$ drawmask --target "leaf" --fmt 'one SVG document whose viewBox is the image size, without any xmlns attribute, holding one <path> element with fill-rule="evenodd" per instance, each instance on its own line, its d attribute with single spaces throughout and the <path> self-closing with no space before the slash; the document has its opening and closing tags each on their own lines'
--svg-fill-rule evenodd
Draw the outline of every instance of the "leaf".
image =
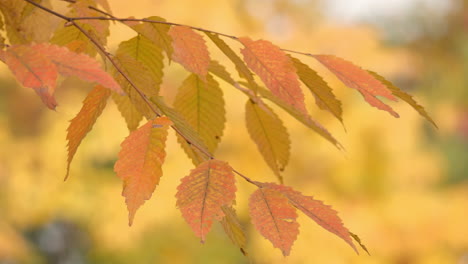
<svg viewBox="0 0 468 264">
<path fill-rule="evenodd" d="M 220 220 L 224 215 L 222 206 L 230 206 L 235 198 L 236 187 L 234 175 L 231 168 L 227 163 L 217 160 L 208 160 L 197 167 L 187 176 L 182 179 L 180 184 L 177 188 L 177 206 L 181 211 L 183 216 L 197 236 L 201 238 L 202 244 L 205 240 L 206 236 L 210 229 L 214 220 Z"/>
<path fill-rule="evenodd" d="M 300 87 L 296 70 L 289 57 L 278 47 L 267 41 L 263 40 L 252 41 L 250 38 L 240 38 L 239 41 L 245 46 L 241 51 L 247 66 L 259 76 L 265 84 L 268 89 L 277 97 L 284 102 L 298 110 L 303 114 L 307 114 L 307 112 L 304 101 L 304 96 Z"/>
<path fill-rule="evenodd" d="M 281 174 L 288 162 L 290 154 L 290 144 L 289 135 L 283 123 L 273 111 L 269 107 L 264 104 L 259 105 L 249 100 L 246 104 L 246 121 L 247 129 L 252 139 L 256 144 L 260 152 L 267 163 L 277 176 L 281 183 L 283 179 Z"/>
<path fill-rule="evenodd" d="M 182 84 L 178 92 L 174 102 L 174 107 L 190 125 L 193 129 L 200 137 L 207 147 L 210 152 L 214 153 L 222 136 L 226 120 L 225 115 L 224 102 L 222 90 L 219 88 L 219 84 L 209 75 L 207 75 L 206 82 L 202 81 L 197 75 L 191 74 Z M 179 137 L 179 142 L 184 140 Z"/>
<path fill-rule="evenodd" d="M 165 158 L 165 144 L 168 127 L 173 123 L 166 117 L 161 117 L 149 121 L 144 125 L 131 133 L 122 143 L 117 162 L 115 163 L 114 170 L 116 173 L 124 182 L 122 196 L 126 197 L 126 202 L 129 213 L 129 225 L 131 226 L 133 222 L 134 216 L 137 210 L 145 201 L 149 199 L 157 186 L 162 175 L 161 167 Z"/>
<path fill-rule="evenodd" d="M 259 86 L 258 91 L 261 96 L 266 98 L 285 110 L 287 112 L 297 120 L 313 130 L 318 134 L 330 142 L 338 148 L 343 149 L 342 145 L 332 136 L 330 132 L 319 123 L 307 114 L 305 114 L 296 109 L 280 100 L 269 91 Z"/>
<path fill-rule="evenodd" d="M 94 59 L 86 55 L 74 53 L 65 48 L 54 45 L 44 44 L 34 44 L 30 45 L 14 45 L 8 48 L 4 54 L 5 62 L 21 84 L 26 87 L 33 88 L 40 96 L 46 105 L 51 109 L 55 109 L 56 103 L 55 99 L 53 95 L 56 89 L 58 73 L 65 76 L 75 76 L 86 81 L 98 83 L 110 89 L 121 93 L 123 92 L 119 85 L 109 74 L 102 70 L 98 62 Z"/>
<path fill-rule="evenodd" d="M 210 56 L 206 44 L 201 35 L 198 34 L 190 28 L 186 26 L 172 26 L 168 32 L 172 39 L 172 44 L 174 51 L 171 58 L 182 65 L 187 70 L 198 75 L 203 80 L 205 80 L 207 75 L 210 62 Z"/>
<path fill-rule="evenodd" d="M 219 35 L 208 32 L 205 32 L 206 34 L 221 51 L 233 62 L 239 74 L 239 76 L 243 78 L 248 81 L 249 85 L 255 83 L 252 72 L 249 69 L 238 55 L 219 37 Z"/>
<path fill-rule="evenodd" d="M 174 109 L 168 106 L 164 101 L 162 97 L 152 97 L 150 100 L 156 105 L 159 111 L 171 119 L 174 124 L 172 127 L 178 134 L 182 134 L 187 140 L 191 142 L 190 144 L 193 149 L 200 153 L 200 162 L 195 163 L 198 164 L 206 160 L 210 157 L 206 154 L 212 155 L 201 139 L 199 135 L 195 132 L 184 118 Z"/>
<path fill-rule="evenodd" d="M 137 129 L 140 123 L 143 118 L 143 115 L 138 110 L 132 102 L 130 98 L 128 96 L 124 96 L 113 93 L 112 96 L 113 101 L 116 103 L 118 109 L 122 116 L 125 120 L 129 131 L 133 131 Z"/>
<path fill-rule="evenodd" d="M 70 122 L 70 124 L 67 130 L 68 151 L 67 170 L 65 178 L 66 180 L 69 174 L 71 162 L 81 142 L 84 138 L 88 132 L 90 132 L 93 126 L 97 119 L 101 114 L 106 105 L 107 100 L 109 97 L 111 92 L 107 89 L 97 84 L 93 89 L 87 96 L 83 102 L 83 106 L 79 112 Z"/>
<path fill-rule="evenodd" d="M 387 87 L 392 93 L 392 94 L 408 103 L 409 104 L 422 116 L 431 123 L 437 128 L 437 126 L 433 119 L 431 118 L 424 108 L 424 107 L 418 104 L 411 95 L 403 91 L 397 87 L 380 75 L 375 72 L 371 71 L 367 71 Z"/>
<path fill-rule="evenodd" d="M 321 201 L 313 199 L 313 197 L 304 195 L 299 192 L 294 190 L 290 187 L 283 185 L 278 185 L 274 183 L 264 183 L 263 187 L 274 190 L 284 195 L 293 206 L 300 210 L 322 227 L 340 237 L 354 249 L 358 253 L 347 228 L 343 226 L 342 220 L 338 217 L 337 212 L 327 205 L 326 205 Z"/>
<path fill-rule="evenodd" d="M 328 111 L 334 115 L 341 122 L 343 122 L 342 117 L 342 113 L 341 102 L 336 98 L 331 89 L 325 81 L 313 70 L 307 65 L 302 62 L 296 58 L 290 56 L 294 65 L 297 70 L 297 73 L 301 80 L 310 90 L 313 94 L 317 105 L 320 109 Z"/>
<path fill-rule="evenodd" d="M 223 209 L 224 216 L 221 221 L 221 223 L 225 231 L 225 232 L 234 244 L 239 247 L 243 255 L 247 255 L 245 248 L 246 248 L 246 236 L 244 231 L 237 217 L 235 210 L 232 206 L 222 206 L 222 211 Z"/>
<path fill-rule="evenodd" d="M 123 22 L 130 27 L 138 33 L 147 38 L 151 41 L 156 45 L 164 50 L 169 58 L 171 58 L 173 53 L 172 40 L 168 33 L 170 26 L 166 24 L 162 24 L 151 22 L 138 23 L 128 21 L 130 22 Z M 156 16 L 152 16 L 145 19 L 145 20 L 166 22 L 166 19 Z"/>
<path fill-rule="evenodd" d="M 118 53 L 127 55 L 136 60 L 140 65 L 136 67 L 138 67 L 141 75 L 146 75 L 151 78 L 150 83 L 144 86 L 151 86 L 151 89 L 147 89 L 148 95 L 150 97 L 158 94 L 159 88 L 162 82 L 163 74 L 163 57 L 161 49 L 148 39 L 143 36 L 139 35 L 129 40 L 124 41 L 119 44 Z"/>
<path fill-rule="evenodd" d="M 149 120 L 154 119 L 156 115 L 149 103 L 142 96 L 148 97 L 157 95 L 158 91 L 158 85 L 148 72 L 147 68 L 129 54 L 121 51 L 120 46 L 114 58 L 115 61 L 121 71 L 125 74 L 126 78 L 119 72 L 115 69 L 113 69 L 113 74 L 116 81 L 120 84 L 134 106 L 139 112 Z M 137 87 L 138 91 L 130 84 L 127 78 Z"/>
<path fill-rule="evenodd" d="M 330 55 L 314 55 L 313 57 L 315 58 L 326 67 L 347 86 L 357 90 L 362 94 L 364 98 L 370 105 L 382 110 L 386 111 L 395 117 L 399 117 L 399 115 L 389 106 L 379 100 L 376 96 L 381 96 L 396 101 L 396 98 L 393 96 L 391 91 L 371 74 L 350 62 L 340 58 Z"/>
<path fill-rule="evenodd" d="M 299 225 L 296 220 L 297 216 L 295 208 L 290 205 L 285 197 L 280 193 L 272 189 L 266 188 L 259 188 L 250 196 L 249 203 L 249 213 L 252 219 L 252 222 L 257 230 L 266 238 L 272 242 L 273 246 L 280 249 L 284 256 L 288 256 L 292 246 L 299 232 Z"/>
<path fill-rule="evenodd" d="M 370 254 L 367 248 L 361 241 L 361 240 L 358 235 L 355 234 L 349 231 L 350 236 L 354 239 L 365 252 L 369 255 L 370 255 Z"/>
</svg>

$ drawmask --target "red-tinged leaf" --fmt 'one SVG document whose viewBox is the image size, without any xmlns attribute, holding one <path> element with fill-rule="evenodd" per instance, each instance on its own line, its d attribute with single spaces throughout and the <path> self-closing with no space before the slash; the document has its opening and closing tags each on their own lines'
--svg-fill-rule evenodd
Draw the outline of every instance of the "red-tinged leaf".
<svg viewBox="0 0 468 264">
<path fill-rule="evenodd" d="M 95 0 L 80 0 L 70 5 L 72 7 L 71 15 L 78 17 L 97 17 L 102 16 L 102 14 L 88 7 L 91 6 L 96 7 L 96 3 Z M 102 37 L 103 36 L 107 37 L 109 34 L 109 26 L 110 24 L 108 20 L 101 20 L 92 19 L 88 20 L 80 20 L 79 23 L 89 25 L 91 30 L 98 36 Z"/>
<path fill-rule="evenodd" d="M 187 70 L 196 74 L 205 81 L 210 61 L 210 56 L 205 42 L 201 35 L 200 35 L 190 28 L 186 26 L 172 26 L 168 33 L 172 38 L 172 44 L 174 51 L 172 55 L 172 59 L 184 66 Z"/>
<path fill-rule="evenodd" d="M 79 112 L 70 122 L 70 124 L 67 130 L 68 151 L 67 170 L 65 178 L 66 180 L 69 174 L 71 162 L 75 154 L 77 149 L 84 138 L 88 132 L 90 132 L 93 126 L 97 119 L 101 114 L 106 105 L 108 99 L 111 93 L 108 89 L 98 85 L 89 93 L 83 102 L 83 106 Z"/>
<path fill-rule="evenodd" d="M 278 47 L 267 41 L 263 40 L 252 41 L 250 38 L 239 38 L 240 42 L 245 46 L 241 51 L 247 66 L 259 76 L 265 84 L 268 89 L 277 97 L 286 103 L 292 106 L 301 112 L 307 114 L 303 95 L 295 68 L 289 57 Z"/>
<path fill-rule="evenodd" d="M 197 167 L 187 176 L 181 180 L 181 184 L 177 187 L 178 191 L 176 195 L 178 208 L 180 209 L 184 218 L 198 237 L 204 242 L 207 234 L 210 230 L 214 220 L 220 220 L 224 215 L 222 206 L 230 206 L 235 198 L 236 187 L 234 175 L 231 168 L 227 163 L 217 160 L 208 160 Z"/>
<path fill-rule="evenodd" d="M 316 200 L 310 196 L 306 196 L 299 192 L 294 190 L 290 187 L 273 183 L 265 183 L 262 187 L 277 191 L 286 197 L 293 206 L 300 210 L 322 227 L 340 237 L 347 243 L 357 252 L 357 250 L 354 244 L 351 236 L 347 228 L 343 224 L 336 211 L 332 209 L 329 205 L 325 205 L 322 201 Z"/>
<path fill-rule="evenodd" d="M 173 123 L 166 117 L 161 117 L 149 121 L 144 125 L 130 134 L 121 144 L 121 150 L 118 155 L 118 159 L 114 167 L 116 173 L 124 182 L 122 195 L 126 198 L 126 202 L 129 213 L 129 225 L 132 225 L 135 214 L 137 210 L 145 201 L 149 199 L 157 186 L 162 175 L 162 171 L 161 167 L 165 158 L 165 144 L 168 127 Z"/>
<path fill-rule="evenodd" d="M 350 62 L 340 58 L 330 55 L 314 55 L 313 57 L 315 58 L 332 72 L 339 79 L 348 87 L 358 90 L 369 104 L 379 109 L 386 111 L 395 117 L 399 117 L 399 115 L 389 106 L 378 99 L 377 96 L 381 96 L 391 100 L 397 101 L 396 100 L 391 91 L 383 84 L 372 75 L 366 71 Z"/>
<path fill-rule="evenodd" d="M 422 116 L 431 123 L 437 128 L 437 126 L 433 119 L 431 118 L 424 108 L 424 107 L 418 104 L 411 95 L 403 91 L 394 85 L 383 77 L 376 73 L 371 71 L 367 71 L 387 87 L 395 96 L 403 100 L 409 104 Z"/>
<path fill-rule="evenodd" d="M 265 161 L 274 172 L 280 181 L 283 182 L 283 178 L 281 174 L 289 160 L 290 152 L 290 144 L 289 135 L 283 123 L 273 111 L 266 104 L 258 104 L 249 100 L 246 104 L 246 123 L 248 132 L 252 139 L 256 144 Z"/>
<path fill-rule="evenodd" d="M 298 74 L 301 80 L 310 90 L 314 96 L 317 105 L 320 109 L 328 111 L 334 115 L 337 119 L 343 122 L 342 117 L 342 113 L 341 102 L 336 98 L 331 89 L 325 81 L 313 70 L 307 65 L 302 62 L 296 58 L 290 56 L 297 70 L 297 74 Z"/>
<path fill-rule="evenodd" d="M 295 208 L 291 206 L 286 198 L 281 193 L 269 188 L 260 188 L 251 195 L 249 201 L 249 212 L 255 227 L 264 237 L 271 241 L 273 245 L 281 250 L 284 256 L 288 256 L 292 246 L 299 232 L 299 225 L 296 220 L 297 216 Z"/>
<path fill-rule="evenodd" d="M 41 97 L 44 102 L 49 108 L 54 109 L 56 105 L 53 95 L 55 91 L 58 73 L 65 76 L 75 76 L 84 80 L 98 83 L 110 89 L 121 93 L 123 92 L 115 80 L 101 68 L 96 60 L 86 55 L 74 53 L 65 48 L 54 45 L 44 44 L 34 44 L 30 45 L 15 45 L 8 48 L 4 54 L 5 62 L 23 86 L 33 88 Z"/>
</svg>

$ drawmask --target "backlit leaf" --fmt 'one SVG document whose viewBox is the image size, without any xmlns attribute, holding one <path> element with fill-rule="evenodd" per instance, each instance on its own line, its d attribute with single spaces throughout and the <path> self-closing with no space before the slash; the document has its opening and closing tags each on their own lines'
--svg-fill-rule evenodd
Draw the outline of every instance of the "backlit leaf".
<svg viewBox="0 0 468 264">
<path fill-rule="evenodd" d="M 148 89 L 149 93 L 148 96 L 153 96 L 158 94 L 159 88 L 162 82 L 163 74 L 163 57 L 161 49 L 144 36 L 139 35 L 129 40 L 124 41 L 119 44 L 118 53 L 128 55 L 133 58 L 141 64 L 139 68 L 140 74 L 144 75 L 148 75 L 152 80 L 151 84 L 153 89 Z"/>
<path fill-rule="evenodd" d="M 430 122 L 437 128 L 437 126 L 434 121 L 429 115 L 424 108 L 424 107 L 418 104 L 411 95 L 403 91 L 397 87 L 380 75 L 375 72 L 369 71 L 367 71 L 382 83 L 397 97 L 403 100 L 412 106 L 419 114 L 425 118 Z"/>
<path fill-rule="evenodd" d="M 225 114 L 223 94 L 217 82 L 209 75 L 207 75 L 206 82 L 202 81 L 197 75 L 193 74 L 185 79 L 178 92 L 174 102 L 174 107 L 190 125 L 193 129 L 200 137 L 207 147 L 210 152 L 214 153 L 222 137 L 226 119 Z M 184 140 L 179 137 L 179 142 Z"/>
<path fill-rule="evenodd" d="M 143 118 L 143 116 L 134 105 L 129 97 L 125 95 L 121 95 L 114 93 L 113 92 L 112 97 L 113 100 L 116 104 L 118 109 L 122 116 L 125 120 L 129 131 L 133 131 L 137 129 L 140 123 Z"/>
<path fill-rule="evenodd" d="M 174 51 L 171 58 L 185 67 L 184 68 L 193 73 L 197 74 L 201 79 L 205 80 L 210 62 L 210 56 L 205 42 L 201 35 L 200 35 L 190 28 L 186 26 L 172 26 L 168 34 L 172 37 L 172 44 Z"/>
<path fill-rule="evenodd" d="M 297 70 L 297 73 L 301 80 L 310 90 L 313 94 L 317 105 L 320 109 L 328 111 L 334 115 L 338 119 L 342 122 L 342 113 L 341 102 L 336 98 L 331 89 L 325 81 L 313 70 L 307 65 L 302 62 L 296 58 L 290 56 Z"/>
<path fill-rule="evenodd" d="M 304 102 L 304 96 L 302 92 L 294 66 L 289 57 L 278 47 L 267 41 L 263 40 L 252 41 L 250 38 L 240 38 L 239 40 L 244 46 L 241 52 L 248 67 L 260 77 L 268 89 L 277 97 L 284 102 L 298 110 L 304 114 L 308 114 Z"/>
<path fill-rule="evenodd" d="M 247 255 L 246 250 L 246 236 L 244 231 L 240 223 L 234 208 L 231 206 L 222 206 L 222 211 L 223 209 L 224 216 L 221 221 L 221 223 L 226 233 L 233 243 L 240 248 L 241 252 L 245 255 Z"/>
<path fill-rule="evenodd" d="M 291 206 L 286 198 L 281 193 L 269 188 L 260 188 L 251 195 L 249 201 L 249 213 L 252 219 L 252 222 L 256 229 L 266 238 L 271 241 L 274 247 L 279 248 L 282 252 L 284 256 L 288 256 L 292 246 L 299 232 L 299 225 L 296 220 L 297 216 L 295 208 Z"/>
<path fill-rule="evenodd" d="M 86 81 L 98 83 L 110 89 L 121 93 L 123 92 L 120 86 L 109 74 L 102 70 L 98 62 L 94 59 L 86 55 L 74 53 L 63 47 L 46 44 L 34 44 L 30 45 L 15 45 L 8 48 L 4 54 L 5 62 L 21 84 L 26 87 L 33 88 L 39 94 L 46 105 L 51 109 L 55 109 L 56 103 L 55 99 L 53 95 L 55 91 L 57 79 L 59 73 L 64 76 L 75 76 Z"/>
<path fill-rule="evenodd" d="M 208 160 L 192 170 L 190 174 L 182 179 L 180 184 L 177 188 L 177 206 L 181 211 L 184 218 L 198 237 L 204 242 L 207 234 L 210 231 L 213 221 L 220 220 L 224 215 L 222 206 L 230 206 L 235 198 L 236 187 L 234 175 L 231 168 L 227 163 L 217 160 Z"/>
<path fill-rule="evenodd" d="M 283 185 L 279 185 L 272 183 L 266 183 L 262 186 L 276 191 L 284 195 L 291 204 L 309 217 L 322 227 L 340 237 L 347 243 L 357 252 L 357 250 L 354 244 L 347 228 L 343 224 L 336 211 L 331 208 L 330 206 L 326 205 L 321 201 L 313 199 L 311 196 L 306 196 L 299 192 L 294 190 L 290 187 Z"/>
<path fill-rule="evenodd" d="M 108 99 L 111 93 L 110 90 L 98 85 L 94 87 L 92 91 L 89 93 L 83 102 L 83 106 L 79 112 L 70 122 L 70 124 L 67 130 L 68 151 L 67 170 L 65 178 L 68 178 L 70 167 L 71 162 L 75 154 L 78 147 L 88 132 L 90 132 L 93 126 L 97 119 L 101 114 L 106 105 Z"/>
<path fill-rule="evenodd" d="M 314 55 L 313 57 L 315 58 L 332 72 L 339 79 L 348 87 L 358 90 L 369 104 L 379 109 L 386 111 L 395 117 L 399 117 L 399 115 L 389 106 L 376 97 L 381 96 L 391 100 L 397 101 L 388 88 L 368 72 L 348 61 L 331 55 Z"/>
<path fill-rule="evenodd" d="M 123 22 L 130 27 L 138 33 L 147 38 L 151 41 L 156 45 L 164 50 L 169 58 L 171 59 L 173 51 L 172 44 L 172 40 L 168 33 L 170 26 L 165 24 L 161 24 L 148 22 L 141 23 L 133 22 Z M 163 18 L 155 16 L 153 16 L 146 18 L 148 20 L 165 22 L 166 20 Z"/>
<path fill-rule="evenodd" d="M 278 177 L 281 183 L 283 179 L 281 174 L 288 162 L 290 154 L 290 144 L 289 135 L 283 123 L 273 111 L 269 107 L 264 104 L 259 105 L 249 100 L 246 104 L 246 121 L 247 129 L 252 139 L 256 144 L 259 150 L 266 162 Z"/>
<path fill-rule="evenodd" d="M 123 190 L 122 195 L 126 198 L 126 202 L 129 213 L 129 225 L 132 225 L 135 214 L 137 210 L 144 202 L 150 198 L 156 187 L 159 183 L 162 173 L 161 167 L 165 158 L 165 144 L 168 128 L 172 123 L 166 116 L 148 121 L 145 125 L 134 131 L 122 142 L 120 151 L 118 155 L 118 159 L 114 167 L 116 173 L 123 181 Z"/>
</svg>

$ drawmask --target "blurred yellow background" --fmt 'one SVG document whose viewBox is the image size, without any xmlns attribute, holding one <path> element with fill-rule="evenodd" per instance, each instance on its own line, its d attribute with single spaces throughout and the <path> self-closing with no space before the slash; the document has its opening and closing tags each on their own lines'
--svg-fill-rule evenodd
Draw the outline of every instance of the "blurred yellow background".
<svg viewBox="0 0 468 264">
<path fill-rule="evenodd" d="M 292 138 L 292 156 L 284 177 L 287 184 L 332 206 L 339 212 L 346 226 L 360 237 L 372 254 L 357 255 L 340 239 L 322 229 L 302 214 L 299 218 L 301 232 L 287 259 L 254 229 L 247 213 L 247 200 L 254 187 L 238 180 L 237 211 L 248 235 L 247 258 L 231 243 L 219 225 L 215 225 L 205 244 L 200 244 L 175 207 L 175 191 L 180 179 L 192 169 L 191 163 L 177 144 L 174 134 L 170 132 L 163 177 L 152 198 L 138 212 L 131 228 L 127 224 L 127 212 L 121 192 L 122 184 L 112 171 L 120 143 L 129 133 L 114 103 L 110 102 L 92 131 L 82 143 L 72 164 L 70 178 L 64 183 L 66 160 L 66 127 L 78 111 L 91 84 L 65 79 L 57 93 L 59 105 L 56 112 L 48 110 L 32 90 L 19 87 L 5 65 L 0 66 L 0 263 L 284 263 L 468 263 L 468 31 L 468 2 L 460 0 L 426 0 L 398 1 L 384 8 L 390 1 L 356 1 L 268 0 L 194 1 L 142 0 L 138 1 L 108 0 L 117 17 L 158 15 L 170 21 L 197 26 L 238 36 L 267 39 L 284 48 L 318 54 L 333 54 L 380 73 L 402 89 L 414 95 L 434 119 L 440 129 L 434 128 L 405 103 L 391 103 L 402 118 L 395 119 L 387 113 L 368 106 L 357 92 L 345 87 L 311 58 L 300 57 L 323 76 L 343 103 L 345 131 L 339 121 L 315 106 L 312 96 L 306 92 L 308 110 L 337 137 L 347 150 L 341 152 L 275 107 L 276 112 L 284 119 Z M 220 80 L 227 104 L 227 126 L 217 156 L 250 177 L 260 181 L 274 181 L 275 177 L 264 162 L 246 132 L 243 113 L 245 98 Z M 165 71 L 163 94 L 171 102 L 180 84 L 188 73 L 173 62 Z M 119 42 L 135 34 L 120 24 L 112 24 L 109 50 L 115 50 Z M 210 42 L 211 55 L 233 72 L 233 67 Z M 239 43 L 226 40 L 236 50 Z"/>
</svg>

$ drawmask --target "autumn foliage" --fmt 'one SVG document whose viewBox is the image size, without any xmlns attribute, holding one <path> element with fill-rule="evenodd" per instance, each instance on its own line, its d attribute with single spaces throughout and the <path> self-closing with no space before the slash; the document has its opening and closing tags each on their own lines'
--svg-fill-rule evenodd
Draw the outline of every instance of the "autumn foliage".
<svg viewBox="0 0 468 264">
<path fill-rule="evenodd" d="M 130 133 L 122 143 L 114 170 L 123 183 L 123 194 L 129 213 L 129 224 L 132 225 L 137 209 L 157 192 L 157 186 L 163 174 L 166 140 L 169 130 L 174 130 L 181 146 L 196 167 L 182 178 L 176 194 L 177 206 L 194 233 L 203 243 L 214 222 L 219 221 L 235 245 L 245 254 L 246 237 L 235 213 L 236 178 L 247 181 L 256 187 L 249 200 L 250 220 L 257 230 L 286 256 L 290 254 L 291 248 L 299 233 L 298 212 L 302 213 L 320 226 L 344 240 L 357 252 L 353 239 L 360 240 L 344 226 L 336 211 L 324 203 L 283 184 L 283 172 L 291 156 L 289 135 L 286 127 L 270 105 L 277 106 L 337 147 L 342 147 L 328 130 L 309 115 L 304 99 L 304 91 L 310 91 L 320 109 L 328 111 L 342 123 L 342 105 L 329 86 L 317 72 L 291 54 L 308 56 L 317 60 L 347 86 L 358 91 L 367 103 L 396 117 L 398 113 L 388 105 L 387 100 L 396 101 L 398 97 L 410 104 L 424 117 L 435 125 L 424 109 L 410 96 L 376 73 L 363 69 L 344 59 L 331 55 L 321 55 L 285 50 L 266 40 L 253 40 L 247 37 L 237 37 L 200 28 L 172 23 L 156 16 L 143 19 L 113 17 L 106 0 L 69 0 L 69 12 L 61 15 L 43 5 L 42 1 L 24 0 L 3 0 L 0 4 L 0 30 L 6 32 L 7 39 L 0 38 L 0 59 L 5 63 L 22 86 L 33 89 L 48 108 L 55 109 L 57 102 L 54 96 L 59 76 L 73 76 L 96 85 L 83 101 L 82 108 L 70 122 L 67 135 L 68 151 L 67 178 L 70 171 L 70 165 L 80 144 L 97 120 L 111 97 L 127 124 Z M 247 131 L 279 183 L 262 183 L 248 177 L 214 155 L 222 136 L 226 121 L 223 94 L 219 81 L 223 81 L 245 94 L 245 110 Z M 182 65 L 190 74 L 183 82 L 171 107 L 158 92 L 163 81 L 164 58 Z M 109 35 L 109 21 L 121 22 L 136 32 L 136 36 L 121 43 L 114 55 L 107 51 L 106 40 Z M 210 55 L 207 43 L 219 49 L 234 65 L 240 78 L 234 77 Z M 63 20 L 54 32 L 36 34 L 42 27 L 51 25 L 58 19 Z M 237 43 L 240 49 L 232 48 L 224 39 Z M 40 17 L 42 23 L 33 23 Z M 145 125 L 138 126 L 143 118 Z"/>
</svg>

